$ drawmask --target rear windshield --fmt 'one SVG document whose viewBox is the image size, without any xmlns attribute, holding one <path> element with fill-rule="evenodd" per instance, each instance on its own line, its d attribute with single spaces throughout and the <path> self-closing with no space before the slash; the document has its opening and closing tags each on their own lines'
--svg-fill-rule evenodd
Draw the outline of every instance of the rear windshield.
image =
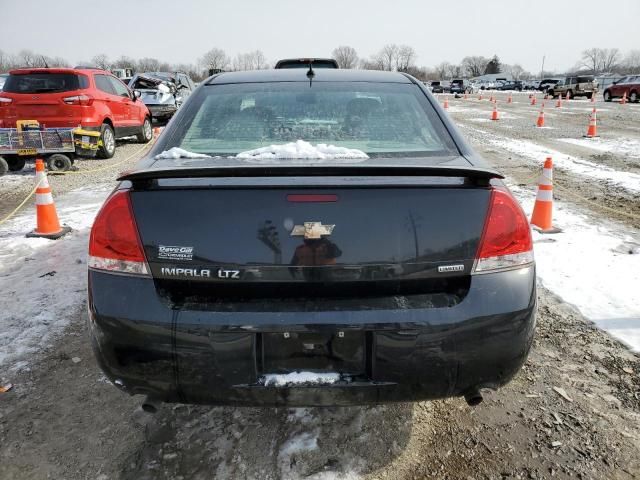
<svg viewBox="0 0 640 480">
<path fill-rule="evenodd" d="M 192 152 L 213 155 L 230 155 L 270 145 L 283 144 L 301 140 L 315 144 L 325 144 L 361 150 L 371 156 L 396 155 L 429 156 L 459 153 L 447 131 L 423 92 L 414 84 L 356 82 L 319 82 L 311 84 L 304 82 L 281 82 L 275 83 L 212 85 L 200 90 L 198 97 L 190 101 L 190 108 L 183 112 L 178 133 L 180 137 L 174 145 Z"/>
<path fill-rule="evenodd" d="M 36 93 L 56 93 L 76 90 L 88 87 L 88 80 L 86 76 L 68 73 L 34 73 L 30 74 L 10 75 L 7 80 L 3 88 L 4 92 L 29 94 Z"/>
</svg>

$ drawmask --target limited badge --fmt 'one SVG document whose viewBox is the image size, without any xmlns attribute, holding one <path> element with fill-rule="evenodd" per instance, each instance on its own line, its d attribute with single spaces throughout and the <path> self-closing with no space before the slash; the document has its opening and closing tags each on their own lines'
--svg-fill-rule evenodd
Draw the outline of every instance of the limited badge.
<svg viewBox="0 0 640 480">
<path fill-rule="evenodd" d="M 320 222 L 306 222 L 302 225 L 295 225 L 291 232 L 291 236 L 302 236 L 306 239 L 320 239 L 321 237 L 331 235 L 335 225 L 324 225 Z"/>
</svg>

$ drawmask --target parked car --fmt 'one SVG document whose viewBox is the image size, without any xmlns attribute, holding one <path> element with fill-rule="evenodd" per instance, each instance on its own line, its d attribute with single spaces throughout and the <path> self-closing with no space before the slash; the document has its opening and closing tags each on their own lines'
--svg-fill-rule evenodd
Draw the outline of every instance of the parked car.
<svg viewBox="0 0 640 480">
<path fill-rule="evenodd" d="M 433 93 L 450 93 L 451 91 L 451 83 L 448 81 L 440 80 L 442 81 L 432 81 L 430 85 L 431 91 Z"/>
<path fill-rule="evenodd" d="M 0 95 L 0 128 L 15 128 L 17 120 L 37 120 L 42 127 L 80 127 L 101 132 L 98 156 L 108 159 L 114 155 L 116 147 L 116 139 L 135 135 L 139 142 L 149 142 L 152 138 L 151 115 L 144 103 L 138 100 L 141 93 L 132 91 L 108 71 L 96 69 L 52 68 L 25 68 L 11 71 Z"/>
<path fill-rule="evenodd" d="M 226 72 L 205 81 L 178 111 L 148 155 L 124 175 L 97 215 L 89 238 L 88 283 L 89 328 L 95 354 L 106 376 L 125 393 L 147 395 L 142 407 L 152 412 L 160 402 L 247 405 L 345 405 L 464 396 L 471 406 L 482 401 L 481 389 L 497 388 L 509 381 L 524 364 L 535 333 L 536 283 L 531 234 L 528 219 L 495 170 L 475 153 L 431 93 L 416 78 L 397 72 L 316 69 L 312 83 L 302 69 L 276 71 Z"/>
<path fill-rule="evenodd" d="M 338 69 L 339 66 L 336 60 L 329 58 L 296 58 L 292 59 L 282 59 L 277 62 L 274 68 L 277 69 L 306 68 L 308 69 L 310 64 L 314 69 L 323 68 Z"/>
<path fill-rule="evenodd" d="M 450 88 L 450 93 L 472 93 L 473 89 L 467 80 L 459 79 L 455 79 L 451 81 Z"/>
<path fill-rule="evenodd" d="M 129 82 L 129 88 L 141 91 L 141 100 L 147 105 L 154 119 L 163 122 L 168 121 L 196 87 L 190 77 L 185 72 L 148 72 L 136 74 Z"/>
<path fill-rule="evenodd" d="M 622 98 L 625 93 L 627 98 L 630 102 L 638 102 L 640 93 L 640 75 L 630 75 L 632 76 L 627 76 L 615 82 L 604 90 L 603 95 L 604 101 L 609 102 L 615 98 Z"/>
<path fill-rule="evenodd" d="M 561 96 L 571 98 L 580 96 L 584 96 L 590 99 L 598 90 L 598 85 L 593 76 L 574 76 L 570 77 L 567 77 L 547 89 L 547 93 L 555 98 Z"/>
<path fill-rule="evenodd" d="M 496 88 L 497 90 L 504 91 L 510 90 L 521 91 L 523 90 L 523 83 L 520 81 L 502 81 Z"/>
<path fill-rule="evenodd" d="M 4 84 L 5 83 L 7 78 L 8 78 L 8 74 L 0 74 L 0 92 L 3 88 Z"/>
<path fill-rule="evenodd" d="M 538 85 L 537 89 L 542 92 L 547 93 L 548 89 L 554 86 L 559 82 L 560 82 L 560 79 L 548 78 L 540 81 Z"/>
</svg>

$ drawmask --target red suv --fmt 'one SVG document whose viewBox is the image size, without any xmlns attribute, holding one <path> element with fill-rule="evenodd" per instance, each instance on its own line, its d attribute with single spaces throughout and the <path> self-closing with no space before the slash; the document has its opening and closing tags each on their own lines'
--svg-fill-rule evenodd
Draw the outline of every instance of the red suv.
<svg viewBox="0 0 640 480">
<path fill-rule="evenodd" d="M 86 129 L 101 131 L 101 145 L 97 155 L 103 158 L 110 158 L 115 154 L 116 139 L 135 135 L 140 143 L 150 142 L 152 135 L 151 114 L 143 102 L 138 100 L 139 92 L 133 92 L 123 83 L 109 72 L 103 70 L 86 68 L 35 68 L 12 70 L 0 94 L 0 128 L 15 128 L 17 120 L 36 120 L 44 127 L 72 127 L 81 126 Z"/>
<path fill-rule="evenodd" d="M 621 78 L 603 91 L 604 100 L 608 102 L 615 98 L 622 98 L 625 93 L 627 98 L 630 102 L 638 102 L 640 98 L 640 75 L 634 75 Z"/>
</svg>

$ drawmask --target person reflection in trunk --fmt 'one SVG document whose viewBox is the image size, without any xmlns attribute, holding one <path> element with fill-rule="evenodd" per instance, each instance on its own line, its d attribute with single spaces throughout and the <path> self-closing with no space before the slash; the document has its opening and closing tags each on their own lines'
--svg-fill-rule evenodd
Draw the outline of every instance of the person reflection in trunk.
<svg viewBox="0 0 640 480">
<path fill-rule="evenodd" d="M 337 245 L 325 238 L 319 239 L 305 239 L 302 244 L 297 247 L 289 265 L 301 267 L 324 266 L 335 265 L 342 252 Z M 299 272 L 302 271 L 303 277 L 307 280 L 322 280 L 329 279 L 330 271 L 323 269 L 291 269 L 292 275 L 297 277 Z"/>
</svg>

